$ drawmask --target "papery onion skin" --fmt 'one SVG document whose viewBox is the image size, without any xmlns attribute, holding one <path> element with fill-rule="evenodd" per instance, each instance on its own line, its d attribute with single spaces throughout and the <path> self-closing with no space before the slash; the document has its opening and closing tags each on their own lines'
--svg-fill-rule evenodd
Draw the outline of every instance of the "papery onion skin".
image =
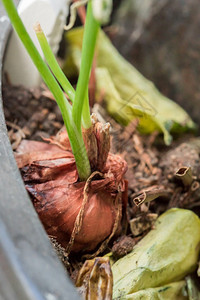
<svg viewBox="0 0 200 300">
<path fill-rule="evenodd" d="M 34 206 L 48 234 L 56 239 L 63 247 L 67 247 L 72 233 L 75 221 L 81 207 L 83 199 L 83 193 L 86 182 L 79 182 L 75 161 L 71 152 L 61 150 L 58 146 L 46 144 L 42 142 L 37 142 L 37 154 L 41 147 L 41 154 L 42 160 L 40 160 L 40 155 L 35 155 L 35 146 L 32 141 L 23 141 L 23 145 L 19 146 L 23 149 L 23 154 L 17 153 L 16 159 L 20 166 L 27 189 L 32 196 Z M 120 193 L 125 191 L 125 185 L 123 177 L 127 168 L 126 162 L 120 156 L 109 154 L 104 170 L 104 174 L 103 178 L 94 178 L 90 184 L 87 202 L 84 212 L 82 225 L 80 231 L 76 237 L 72 249 L 73 252 L 86 251 L 92 251 L 104 240 L 111 234 L 115 221 L 119 207 L 120 205 L 120 212 L 122 206 Z M 58 158 L 55 158 L 55 147 L 57 147 Z M 118 233 L 121 227 L 120 223 L 121 215 L 119 219 Z M 25 158 L 23 167 L 23 155 Z M 52 160 L 50 154 L 52 150 Z M 33 153 L 31 150 L 33 145 Z M 45 152 L 47 155 L 45 160 Z M 118 196 L 118 204 L 116 202 Z"/>
</svg>

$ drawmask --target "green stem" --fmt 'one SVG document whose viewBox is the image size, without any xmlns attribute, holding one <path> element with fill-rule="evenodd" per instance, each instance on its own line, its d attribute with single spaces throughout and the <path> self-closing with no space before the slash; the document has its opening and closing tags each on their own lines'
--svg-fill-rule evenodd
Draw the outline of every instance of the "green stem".
<svg viewBox="0 0 200 300">
<path fill-rule="evenodd" d="M 63 118 L 68 134 L 70 142 L 75 159 L 80 180 L 85 180 L 90 176 L 91 172 L 90 166 L 86 150 L 81 132 L 77 128 L 76 124 L 73 120 L 71 110 L 71 106 L 64 95 L 62 90 L 56 80 L 47 66 L 43 60 L 27 32 L 18 14 L 15 6 L 12 0 L 2 0 L 8 15 L 17 33 L 25 47 L 35 65 L 40 73 L 44 81 L 54 96 L 57 102 L 62 114 Z"/>
<path fill-rule="evenodd" d="M 75 94 L 75 90 L 74 89 L 70 83 L 61 69 L 51 49 L 44 33 L 39 23 L 37 23 L 34 27 L 35 32 L 40 45 L 43 52 L 45 58 L 48 64 L 54 75 L 66 93 L 69 97 L 72 102 L 74 101 Z"/>
<path fill-rule="evenodd" d="M 51 49 L 44 33 L 39 23 L 34 27 L 34 28 L 39 42 L 45 58 L 51 70 L 58 81 L 72 102 L 73 104 L 75 96 L 75 91 L 63 72 L 60 67 Z M 85 129 L 86 127 L 86 129 L 91 127 L 90 110 L 89 105 L 88 92 L 86 92 L 86 94 L 83 107 L 82 124 Z"/>
<path fill-rule="evenodd" d="M 47 66 L 40 55 L 34 44 L 28 34 L 19 16 L 18 15 L 16 8 L 12 0 L 2 0 L 3 3 L 6 9 L 8 15 L 13 25 L 13 26 L 25 47 L 31 58 L 41 75 L 44 81 L 47 85 L 53 94 L 55 98 L 58 102 L 58 105 L 60 105 L 60 102 L 63 102 L 63 94 L 62 90 Z M 67 110 L 67 114 L 71 111 L 71 107 L 69 103 L 64 101 L 65 105 L 65 110 Z"/>
<path fill-rule="evenodd" d="M 89 98 L 88 94 L 88 90 L 87 88 L 86 93 L 84 100 L 82 112 L 82 126 L 86 129 L 90 128 L 92 125 L 90 114 Z"/>
<path fill-rule="evenodd" d="M 89 109 L 89 105 L 88 101 L 86 101 L 85 97 L 88 87 L 89 80 L 90 74 L 94 53 L 97 36 L 100 25 L 94 18 L 92 12 L 91 0 L 89 1 L 87 9 L 87 13 L 83 39 L 82 49 L 81 64 L 79 76 L 76 91 L 75 98 L 73 106 L 72 111 L 73 118 L 78 129 L 81 130 L 81 121 L 80 116 L 81 118 L 82 113 L 87 116 L 86 118 L 89 122 L 90 117 L 88 114 Z M 82 109 L 84 105 L 84 110 Z"/>
<path fill-rule="evenodd" d="M 70 123 L 72 130 L 68 130 L 68 134 L 72 150 L 75 160 L 77 169 L 78 171 L 79 178 L 81 181 L 85 181 L 90 176 L 91 172 L 90 162 L 89 161 L 85 145 L 83 139 L 82 132 L 78 131 L 73 119 L 71 115 L 71 118 Z M 64 117 L 63 117 L 65 124 L 66 128 L 67 126 Z"/>
</svg>

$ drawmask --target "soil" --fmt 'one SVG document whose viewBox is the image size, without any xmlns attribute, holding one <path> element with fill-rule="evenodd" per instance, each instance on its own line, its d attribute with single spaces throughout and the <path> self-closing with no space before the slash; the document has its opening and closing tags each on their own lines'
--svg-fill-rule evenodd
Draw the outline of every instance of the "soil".
<svg viewBox="0 0 200 300">
<path fill-rule="evenodd" d="M 104 253 L 108 253 L 112 249 L 117 257 L 121 257 L 131 251 L 134 245 L 152 228 L 157 217 L 163 212 L 172 207 L 190 208 L 200 216 L 200 179 L 198 176 L 200 168 L 199 158 L 200 152 L 200 141 L 189 136 L 185 136 L 178 140 L 174 141 L 170 147 L 164 146 L 158 133 L 154 133 L 149 136 L 142 136 L 137 131 L 137 121 L 134 121 L 125 128 L 121 126 L 108 116 L 103 106 L 96 103 L 93 109 L 101 121 L 104 120 L 111 123 L 111 131 L 112 141 L 111 151 L 114 153 L 120 153 L 128 164 L 128 170 L 125 177 L 129 181 L 128 196 L 127 222 L 125 216 L 121 236 L 112 240 Z M 3 94 L 5 115 L 9 137 L 14 151 L 17 148 L 23 138 L 40 141 L 51 136 L 56 134 L 63 125 L 61 114 L 50 92 L 43 85 L 39 88 L 26 90 L 21 86 L 12 86 L 5 82 L 3 86 Z M 83 265 L 84 259 L 73 255 L 67 258 L 65 251 L 55 240 L 51 240 L 53 245 L 72 278 L 75 279 L 79 269 Z M 187 176 L 183 176 L 182 171 L 188 171 Z"/>
</svg>

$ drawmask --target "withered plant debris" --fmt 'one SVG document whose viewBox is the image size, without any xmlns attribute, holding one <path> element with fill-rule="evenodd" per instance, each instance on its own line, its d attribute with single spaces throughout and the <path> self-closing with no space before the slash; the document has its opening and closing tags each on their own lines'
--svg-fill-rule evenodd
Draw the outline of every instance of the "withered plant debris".
<svg viewBox="0 0 200 300">
<path fill-rule="evenodd" d="M 83 299 L 90 300 L 94 299 L 105 300 L 112 300 L 113 278 L 110 264 L 109 259 L 108 257 L 98 257 L 92 260 L 86 260 L 80 271 L 76 280 L 76 285 L 78 288 L 78 290 L 81 295 Z"/>
<path fill-rule="evenodd" d="M 188 208 L 200 215 L 200 158 L 200 140 L 186 136 L 172 144 L 169 148 L 158 144 L 158 132 L 146 137 L 141 135 L 136 131 L 137 121 L 130 123 L 127 127 L 123 127 L 110 118 L 102 106 L 96 104 L 94 110 L 100 120 L 110 123 L 111 145 L 111 153 L 120 154 L 127 163 L 128 168 L 125 178 L 129 181 L 127 211 L 129 223 L 127 228 L 123 223 L 122 234 L 132 238 L 136 244 L 153 226 L 155 217 L 168 209 L 173 207 Z M 69 145 L 62 130 L 55 136 L 58 130 L 62 128 L 62 119 L 56 104 L 48 93 L 44 92 L 44 88 L 30 91 L 23 88 L 4 85 L 4 108 L 11 141 L 15 149 L 24 133 L 28 139 L 35 140 L 29 149 L 29 141 L 23 141 L 18 149 L 22 148 L 27 149 L 28 153 L 23 159 L 17 154 L 18 162 L 22 168 L 22 172 L 27 188 L 32 194 L 34 204 L 39 207 L 39 200 L 42 193 L 52 194 L 52 188 L 58 189 L 61 198 L 64 187 L 72 184 L 74 193 L 78 185 L 80 189 L 79 196 L 83 193 L 84 188 L 83 183 L 78 182 L 74 185 L 77 178 L 74 161 L 70 151 Z M 94 178 L 89 184 L 89 194 L 99 185 L 100 193 L 105 193 L 104 187 L 113 188 L 111 177 L 102 178 L 100 174 L 96 174 Z M 74 254 L 69 257 L 68 271 L 73 278 L 77 277 L 78 272 L 85 260 L 79 251 L 78 255 Z M 190 184 L 184 184 L 184 180 L 177 179 L 177 172 L 183 172 L 188 168 L 191 172 Z M 138 207 L 134 203 L 134 198 L 151 195 L 155 199 Z M 57 247 L 61 249 L 60 254 L 66 262 L 67 253 L 65 241 L 61 246 L 64 237 L 60 235 Z M 37 154 L 34 158 L 29 152 L 39 145 L 44 151 L 45 160 L 41 161 L 41 152 L 38 160 Z M 110 252 L 116 239 L 112 237 L 103 253 Z M 54 237 L 56 230 L 48 220 L 48 230 L 50 235 Z M 74 212 L 72 202 L 70 202 L 70 209 L 72 214 L 77 214 L 80 208 L 81 203 Z M 89 158 L 96 165 L 97 155 L 94 151 Z M 108 219 L 115 219 L 115 214 L 108 208 Z M 113 228 L 110 224 L 109 230 L 105 234 L 105 238 L 110 235 Z M 78 251 L 86 246 L 80 243 L 75 250 Z M 49 178 L 50 190 L 44 188 Z M 92 248 L 96 247 L 99 242 L 96 238 Z M 114 165 L 113 154 L 108 159 Z M 97 221 L 101 223 L 101 215 L 97 216 Z M 51 184 L 51 179 L 56 179 L 56 184 Z M 66 166 L 71 170 L 66 175 Z M 97 228 L 91 228 L 92 235 Z M 49 219 L 43 214 L 45 222 Z M 114 199 L 118 192 L 115 188 Z M 50 163 L 47 169 L 46 159 Z M 107 151 L 104 146 L 101 151 Z M 59 223 L 62 227 L 62 217 Z M 140 225 L 136 230 L 136 223 Z M 68 242 L 71 235 L 68 234 Z M 103 227 L 98 225 L 97 229 Z M 90 203 L 90 208 L 94 207 Z M 36 192 L 32 191 L 34 187 Z"/>
<path fill-rule="evenodd" d="M 138 236 L 142 234 L 147 230 L 152 229 L 155 222 L 158 216 L 157 214 L 153 213 L 146 213 L 142 215 L 134 218 L 129 221 L 130 227 L 131 233 L 132 231 L 133 236 Z"/>
</svg>

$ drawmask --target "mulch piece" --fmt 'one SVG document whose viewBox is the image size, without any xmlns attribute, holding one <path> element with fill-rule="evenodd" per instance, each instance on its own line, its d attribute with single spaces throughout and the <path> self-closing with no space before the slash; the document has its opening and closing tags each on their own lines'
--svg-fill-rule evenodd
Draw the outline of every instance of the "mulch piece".
<svg viewBox="0 0 200 300">
<path fill-rule="evenodd" d="M 127 213 L 129 222 L 128 227 L 125 221 L 122 236 L 117 240 L 113 238 L 104 254 L 109 252 L 113 248 L 117 256 L 121 256 L 127 254 L 126 245 L 128 245 L 129 250 L 153 227 L 156 216 L 173 207 L 190 208 L 200 216 L 200 179 L 198 176 L 200 169 L 200 162 L 199 158 L 200 150 L 200 141 L 193 142 L 188 135 L 182 136 L 182 138 L 173 142 L 170 147 L 165 147 L 159 139 L 159 134 L 156 132 L 149 136 L 144 136 L 138 133 L 137 128 L 137 120 L 135 120 L 126 127 L 121 126 L 113 120 L 99 104 L 95 104 L 93 111 L 96 113 L 100 120 L 104 120 L 111 123 L 111 150 L 114 154 L 118 153 L 128 162 L 128 170 L 126 174 L 126 178 L 129 182 L 128 197 L 128 209 Z M 51 136 L 56 134 L 63 125 L 62 117 L 57 105 L 53 99 L 51 94 L 46 90 L 45 86 L 35 89 L 25 89 L 20 86 L 12 86 L 4 83 L 3 90 L 4 108 L 9 137 L 14 151 L 23 138 L 40 141 Z M 82 258 L 75 256 L 70 256 L 68 260 L 65 255 L 65 251 L 55 240 L 51 240 L 53 245 L 64 264 L 73 278 L 84 262 Z M 175 175 L 178 169 L 183 166 L 190 167 L 192 171 L 192 184 L 186 187 Z M 142 202 L 138 207 L 134 202 L 136 199 Z"/>
</svg>

